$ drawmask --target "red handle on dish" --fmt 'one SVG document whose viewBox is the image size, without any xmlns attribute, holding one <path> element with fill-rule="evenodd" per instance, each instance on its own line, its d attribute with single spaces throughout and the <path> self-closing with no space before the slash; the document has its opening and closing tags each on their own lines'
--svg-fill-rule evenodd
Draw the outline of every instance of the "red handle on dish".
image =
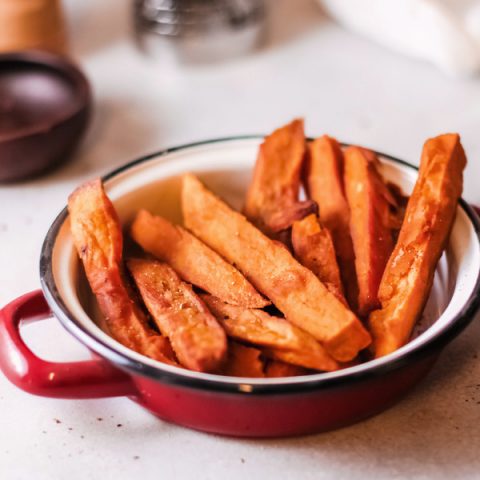
<svg viewBox="0 0 480 480">
<path fill-rule="evenodd" d="M 109 397 L 131 395 L 135 394 L 135 388 L 129 376 L 114 367 L 103 359 L 62 363 L 51 362 L 40 359 L 26 345 L 20 335 L 20 327 L 24 322 L 43 320 L 52 315 L 41 289 L 24 295 L 13 301 L 0 311 L 0 368 L 9 380 L 21 389 L 30 393 L 48 397 L 78 399 Z"/>
</svg>

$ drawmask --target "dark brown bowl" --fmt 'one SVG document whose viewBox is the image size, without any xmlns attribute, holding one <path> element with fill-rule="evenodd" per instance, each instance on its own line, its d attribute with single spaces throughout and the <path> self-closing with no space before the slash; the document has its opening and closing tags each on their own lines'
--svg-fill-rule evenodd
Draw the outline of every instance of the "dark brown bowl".
<svg viewBox="0 0 480 480">
<path fill-rule="evenodd" d="M 50 53 L 34 51 L 27 51 L 0 55 L 0 182 L 14 181 L 37 175 L 68 159 L 85 130 L 90 116 L 91 106 L 91 94 L 88 81 L 80 70 L 65 58 Z"/>
</svg>

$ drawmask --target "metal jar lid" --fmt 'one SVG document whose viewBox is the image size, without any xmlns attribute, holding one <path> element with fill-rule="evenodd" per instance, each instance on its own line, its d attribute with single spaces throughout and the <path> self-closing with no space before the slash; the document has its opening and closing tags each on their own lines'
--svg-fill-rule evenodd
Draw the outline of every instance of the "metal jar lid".
<svg viewBox="0 0 480 480">
<path fill-rule="evenodd" d="M 265 5 L 263 0 L 134 0 L 134 23 L 137 40 L 142 49 L 157 56 L 168 55 L 172 53 L 182 61 L 189 62 L 200 62 L 217 61 L 246 53 L 259 46 L 263 37 L 265 22 Z"/>
</svg>

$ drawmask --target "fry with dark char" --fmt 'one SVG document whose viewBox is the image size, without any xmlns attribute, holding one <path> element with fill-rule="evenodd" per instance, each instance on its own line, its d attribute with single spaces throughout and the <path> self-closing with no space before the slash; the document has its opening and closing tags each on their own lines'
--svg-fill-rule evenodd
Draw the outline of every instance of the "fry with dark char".
<svg viewBox="0 0 480 480">
<path fill-rule="evenodd" d="M 123 239 L 120 224 L 113 205 L 105 193 L 100 179 L 83 184 L 69 196 L 68 205 L 71 232 L 76 249 L 83 263 L 86 275 L 91 288 L 96 297 L 108 331 L 116 340 L 131 349 L 165 363 L 176 364 L 171 352 L 168 340 L 150 328 L 143 312 L 132 299 L 131 292 L 123 274 L 122 257 Z"/>
<path fill-rule="evenodd" d="M 238 268 L 258 290 L 273 301 L 276 306 L 290 322 L 307 331 L 323 344 L 329 353 L 338 361 L 348 361 L 354 358 L 360 350 L 368 346 L 371 340 L 370 336 L 356 316 L 339 300 L 324 285 L 312 272 L 298 263 L 286 249 L 277 245 L 246 220 L 244 216 L 233 210 L 203 186 L 199 180 L 192 175 L 185 175 L 183 179 L 182 198 L 182 207 L 186 226 L 197 236 Z"/>
<path fill-rule="evenodd" d="M 206 372 L 215 372 L 225 360 L 227 345 L 225 332 L 203 302 L 193 291 L 190 285 L 182 281 L 171 267 L 166 264 L 155 260 L 139 259 L 129 259 L 127 264 L 145 304 L 151 315 L 161 332 L 169 338 L 177 357 L 182 365 L 192 370 Z"/>
<path fill-rule="evenodd" d="M 350 210 L 350 230 L 355 252 L 355 266 L 359 291 L 358 300 L 358 310 L 360 315 L 364 316 L 379 306 L 378 291 L 383 272 L 394 245 L 392 232 L 390 206 L 392 198 L 378 170 L 378 160 L 374 153 L 359 147 L 350 147 L 345 150 L 345 188 Z"/>
<path fill-rule="evenodd" d="M 332 371 L 340 368 L 337 362 L 331 358 L 322 345 L 309 334 L 300 329 L 283 318 L 272 316 L 261 310 L 247 309 L 240 307 L 229 305 L 210 295 L 201 295 L 203 299 L 211 311 L 223 326 L 228 336 L 234 339 L 268 348 L 274 358 L 288 358 L 290 363 L 308 368 L 325 371 Z"/>
<path fill-rule="evenodd" d="M 271 303 L 261 296 L 240 272 L 222 258 L 210 248 L 182 227 L 171 223 L 167 220 L 159 216 L 155 216 L 144 210 L 140 210 L 137 214 L 130 231 L 133 239 L 147 252 L 170 265 L 184 280 L 197 286 L 228 303 L 249 308 L 261 308 Z"/>
<path fill-rule="evenodd" d="M 222 372 L 225 375 L 241 377 L 261 378 L 265 376 L 264 371 L 264 364 L 261 358 L 261 350 L 252 347 L 248 347 L 233 341 L 228 344 L 228 356 L 226 364 Z"/>
<path fill-rule="evenodd" d="M 401 347 L 409 340 L 413 327 L 420 316 L 431 289 L 436 266 L 441 255 L 446 246 L 455 217 L 458 200 L 461 195 L 463 184 L 463 170 L 466 164 L 466 158 L 458 134 L 446 134 L 427 140 L 424 146 L 418 178 L 408 203 L 404 221 L 400 230 L 398 241 L 388 263 L 380 285 L 379 294 L 381 308 L 371 313 L 369 321 L 374 339 L 373 347 L 376 358 L 390 353 Z"/>
<path fill-rule="evenodd" d="M 313 272 L 337 298 L 346 304 L 339 268 L 331 234 L 327 228 L 321 226 L 316 215 L 312 214 L 303 219 L 295 222 L 292 227 L 292 243 L 295 256 L 298 261 Z"/>
<path fill-rule="evenodd" d="M 343 174 L 344 174 L 344 161 L 343 154 L 340 144 L 333 138 L 325 135 L 316 139 L 309 144 L 308 150 L 306 174 L 306 188 L 310 198 L 319 205 L 319 216 L 321 223 L 331 234 L 337 257 L 344 289 L 348 302 L 355 309 L 358 301 L 358 288 L 355 270 L 355 256 L 350 231 L 350 211 L 345 194 Z"/>
<path fill-rule="evenodd" d="M 276 130 L 264 140 L 260 147 L 254 170 L 252 181 L 248 190 L 244 210 L 245 216 L 264 233 L 271 236 L 282 230 L 289 228 L 295 220 L 300 219 L 316 210 L 316 204 L 311 201 L 299 201 L 300 179 L 306 148 L 305 138 L 303 128 L 303 120 L 298 119 L 285 126 Z"/>
<path fill-rule="evenodd" d="M 405 195 L 403 191 L 399 186 L 392 182 L 388 182 L 387 185 L 388 191 L 391 196 L 393 202 L 392 206 L 391 217 L 391 226 L 393 231 L 394 243 L 397 241 L 399 232 L 403 222 L 409 197 Z"/>
</svg>

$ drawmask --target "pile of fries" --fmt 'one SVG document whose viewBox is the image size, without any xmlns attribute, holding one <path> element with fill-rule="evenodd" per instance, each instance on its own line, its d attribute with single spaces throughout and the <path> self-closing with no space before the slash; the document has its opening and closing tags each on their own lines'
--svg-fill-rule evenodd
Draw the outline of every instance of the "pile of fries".
<svg viewBox="0 0 480 480">
<path fill-rule="evenodd" d="M 385 182 L 380 172 L 379 160 L 372 151 L 359 147 L 342 148 L 335 139 L 325 136 L 307 143 L 301 120 L 295 120 L 266 137 L 260 148 L 242 213 L 233 210 L 190 173 L 183 176 L 182 188 L 183 227 L 141 209 L 127 231 L 145 253 L 132 259 L 123 249 L 123 231 L 113 206 L 98 179 L 82 185 L 68 198 L 71 232 L 92 291 L 102 313 L 101 327 L 123 345 L 158 361 L 197 371 L 245 377 L 278 377 L 302 375 L 318 371 L 332 371 L 393 352 L 407 342 L 429 296 L 436 265 L 448 241 L 462 187 L 462 177 L 466 159 L 458 134 L 446 134 L 427 140 L 423 150 L 418 179 L 409 200 L 397 186 Z M 299 200 L 303 188 L 307 200 Z"/>
</svg>

